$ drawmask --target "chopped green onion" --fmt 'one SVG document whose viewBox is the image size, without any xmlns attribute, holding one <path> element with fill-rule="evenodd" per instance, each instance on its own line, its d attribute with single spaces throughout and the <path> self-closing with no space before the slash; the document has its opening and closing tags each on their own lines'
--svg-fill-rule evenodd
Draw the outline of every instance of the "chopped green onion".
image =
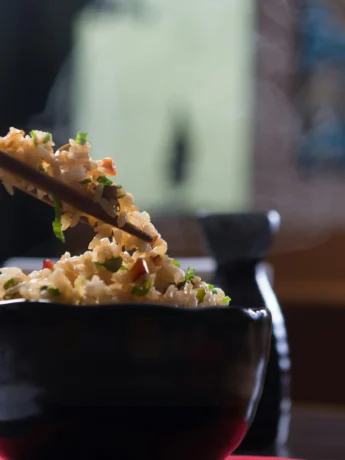
<svg viewBox="0 0 345 460">
<path fill-rule="evenodd" d="M 196 294 L 199 303 L 202 303 L 205 297 L 206 293 L 204 289 L 203 288 L 199 288 L 201 289 L 198 289 L 197 294 L 197 296 Z"/>
<path fill-rule="evenodd" d="M 108 186 L 112 186 L 113 184 L 113 182 L 105 176 L 99 176 L 97 180 L 97 182 L 103 185 Z"/>
<path fill-rule="evenodd" d="M 3 286 L 5 290 L 7 290 L 13 286 L 15 285 L 16 281 L 14 278 L 9 279 Z"/>
<path fill-rule="evenodd" d="M 123 264 L 120 268 L 121 271 L 126 271 L 129 269 L 127 268 L 126 268 Z"/>
<path fill-rule="evenodd" d="M 77 144 L 83 145 L 87 142 L 88 138 L 88 133 L 86 132 L 81 132 L 80 130 L 77 134 L 76 139 Z"/>
<path fill-rule="evenodd" d="M 48 287 L 47 292 L 48 290 L 49 295 L 56 296 L 60 296 L 61 294 L 59 289 L 57 288 L 52 287 Z"/>
<path fill-rule="evenodd" d="M 230 302 L 231 300 L 231 298 L 227 296 L 223 298 L 222 301 L 222 302 L 227 303 L 225 302 Z"/>
<path fill-rule="evenodd" d="M 30 133 L 30 135 L 32 138 L 35 145 L 37 145 L 37 130 L 32 130 Z"/>
<path fill-rule="evenodd" d="M 121 268 L 123 260 L 122 257 L 114 257 L 105 261 L 104 266 L 107 270 L 113 272 L 111 273 L 115 273 Z"/>
<path fill-rule="evenodd" d="M 121 269 L 123 260 L 122 257 L 113 257 L 109 259 L 107 259 L 104 263 L 96 262 L 95 261 L 95 265 L 98 267 L 103 267 L 109 271 L 113 273 L 115 273 L 119 271 Z"/>
<path fill-rule="evenodd" d="M 80 184 L 85 185 L 83 184 L 88 184 L 92 182 L 92 179 L 91 178 L 87 178 L 85 179 L 81 181 L 80 180 Z"/>
<path fill-rule="evenodd" d="M 40 289 L 40 291 L 44 291 L 45 290 L 47 291 L 49 295 L 56 297 L 56 296 L 60 296 L 61 294 L 60 290 L 57 288 L 49 286 L 42 286 Z"/>
<path fill-rule="evenodd" d="M 151 280 L 145 280 L 145 282 L 141 285 L 143 286 L 134 286 L 131 291 L 131 294 L 142 297 L 146 295 L 149 291 L 152 285 L 152 284 Z"/>
<path fill-rule="evenodd" d="M 65 242 L 64 233 L 63 235 L 61 220 L 61 204 L 59 200 L 54 197 L 55 217 L 55 218 L 52 225 L 55 236 L 63 243 Z"/>
<path fill-rule="evenodd" d="M 52 140 L 52 134 L 48 132 L 47 132 L 43 140 L 43 143 L 51 142 Z"/>
<path fill-rule="evenodd" d="M 187 268 L 185 275 L 185 280 L 186 282 L 190 282 L 194 279 L 195 275 L 195 269 Z"/>
<path fill-rule="evenodd" d="M 191 282 L 194 279 L 195 275 L 195 269 L 187 268 L 186 272 L 185 273 L 185 279 L 184 281 L 177 284 L 177 287 L 180 289 L 184 287 L 187 282 Z"/>
<path fill-rule="evenodd" d="M 215 289 L 214 285 L 209 284 L 208 286 L 208 290 L 209 290 L 213 293 L 211 294 L 216 294 L 218 293 L 217 289 Z"/>
<path fill-rule="evenodd" d="M 173 259 L 172 260 L 172 264 L 177 267 L 180 268 L 181 266 L 181 265 L 177 260 Z"/>
</svg>

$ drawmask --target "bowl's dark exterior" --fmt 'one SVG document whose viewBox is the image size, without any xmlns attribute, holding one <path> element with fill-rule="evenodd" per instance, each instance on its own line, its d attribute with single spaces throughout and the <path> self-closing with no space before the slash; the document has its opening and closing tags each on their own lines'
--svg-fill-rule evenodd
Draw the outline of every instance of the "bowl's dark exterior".
<svg viewBox="0 0 345 460">
<path fill-rule="evenodd" d="M 15 302 L 0 305 L 0 455 L 12 459 L 108 459 L 192 460 L 220 460 L 238 446 L 251 422 L 261 395 L 270 345 L 271 317 L 266 309 L 248 309 L 233 307 L 186 309 L 155 305 L 135 304 L 88 307 L 76 307 L 34 302 Z"/>
</svg>

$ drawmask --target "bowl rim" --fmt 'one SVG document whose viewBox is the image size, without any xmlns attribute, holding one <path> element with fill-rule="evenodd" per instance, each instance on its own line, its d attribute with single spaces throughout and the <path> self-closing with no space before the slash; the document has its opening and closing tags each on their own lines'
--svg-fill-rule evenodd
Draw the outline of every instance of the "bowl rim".
<svg viewBox="0 0 345 460">
<path fill-rule="evenodd" d="M 41 299 L 36 300 L 18 299 L 11 299 L 13 300 L 0 301 L 0 312 L 6 310 L 17 310 L 22 306 L 40 307 L 44 309 L 52 308 L 64 311 L 89 311 L 93 312 L 100 311 L 115 311 L 129 309 L 135 310 L 138 309 L 143 312 L 150 310 L 177 312 L 185 314 L 197 314 L 211 312 L 236 312 L 248 315 L 252 317 L 256 316 L 261 312 L 271 317 L 271 311 L 265 306 L 261 306 L 253 307 L 233 305 L 225 306 L 208 306 L 186 307 L 175 305 L 159 303 L 139 302 L 122 302 L 103 304 L 76 305 L 59 303 Z"/>
</svg>

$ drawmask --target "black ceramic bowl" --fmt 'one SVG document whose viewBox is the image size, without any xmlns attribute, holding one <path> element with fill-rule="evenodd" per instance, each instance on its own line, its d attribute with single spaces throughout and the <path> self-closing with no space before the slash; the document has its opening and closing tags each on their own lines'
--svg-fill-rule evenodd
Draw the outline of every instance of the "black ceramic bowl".
<svg viewBox="0 0 345 460">
<path fill-rule="evenodd" d="M 186 309 L 156 305 L 130 304 L 90 307 L 73 307 L 41 302 L 12 302 L 0 304 L 0 456 L 11 459 L 99 459 L 125 460 L 129 459 L 172 460 L 221 460 L 239 445 L 251 422 L 261 395 L 270 345 L 271 319 L 267 309 L 249 309 L 233 307 Z"/>
</svg>

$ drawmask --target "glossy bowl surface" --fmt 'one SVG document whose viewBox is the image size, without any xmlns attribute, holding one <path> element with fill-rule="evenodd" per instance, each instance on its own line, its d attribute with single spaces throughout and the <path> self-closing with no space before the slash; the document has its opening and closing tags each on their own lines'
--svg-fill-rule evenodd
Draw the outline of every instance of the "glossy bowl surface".
<svg viewBox="0 0 345 460">
<path fill-rule="evenodd" d="M 189 309 L 147 304 L 120 304 L 104 306 L 77 307 L 51 303 L 12 301 L 0 304 L 0 456 L 10 460 L 33 459 L 116 459 L 120 460 L 146 458 L 153 460 L 221 460 L 239 445 L 251 422 L 261 395 L 269 351 L 271 331 L 271 316 L 265 308 L 251 309 L 235 307 L 217 307 Z"/>
</svg>

